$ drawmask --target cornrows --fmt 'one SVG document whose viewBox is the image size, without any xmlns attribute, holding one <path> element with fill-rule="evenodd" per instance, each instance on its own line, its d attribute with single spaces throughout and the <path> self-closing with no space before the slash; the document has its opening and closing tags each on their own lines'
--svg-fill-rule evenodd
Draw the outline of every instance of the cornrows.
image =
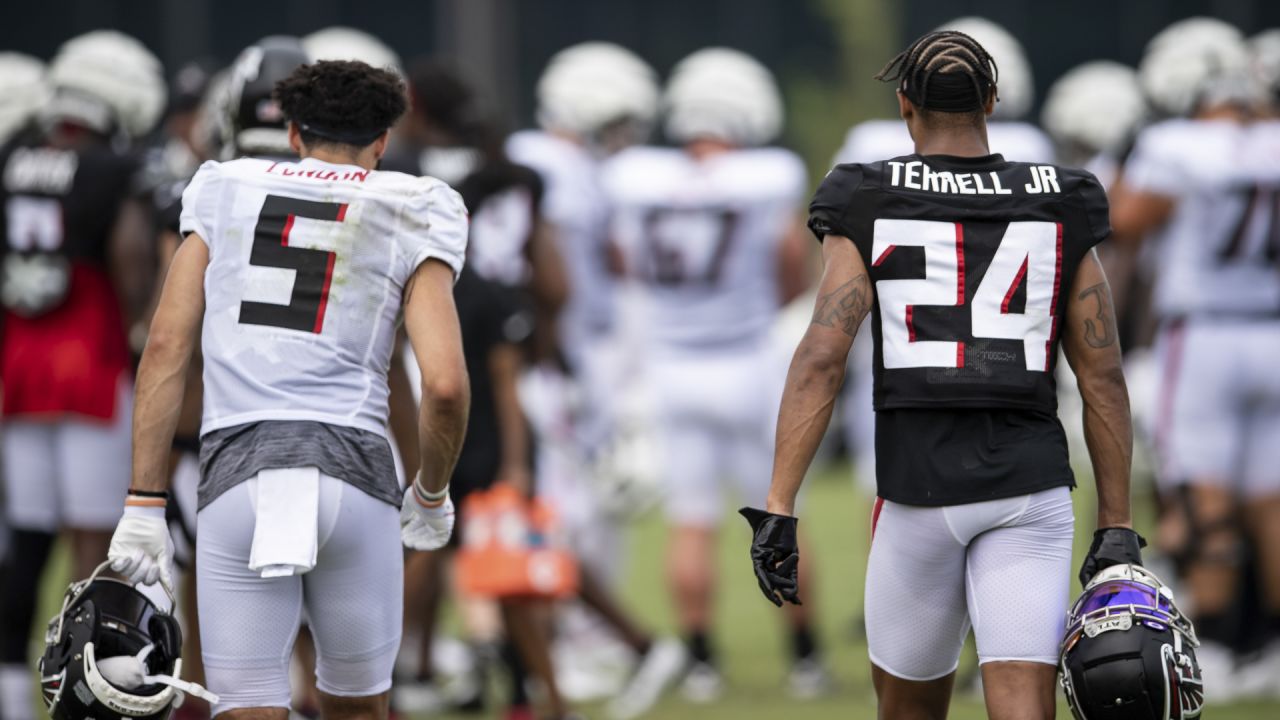
<svg viewBox="0 0 1280 720">
<path fill-rule="evenodd" d="M 962 75 L 971 83 L 975 93 L 976 103 L 975 107 L 961 108 L 936 107 L 935 109 L 958 111 L 979 109 L 997 84 L 998 72 L 994 59 L 976 40 L 961 31 L 942 30 L 929 33 L 919 38 L 904 51 L 896 56 L 876 75 L 875 79 L 887 82 L 899 81 L 899 87 L 908 98 L 919 107 L 927 107 L 929 81 L 937 74 L 954 76 Z"/>
</svg>

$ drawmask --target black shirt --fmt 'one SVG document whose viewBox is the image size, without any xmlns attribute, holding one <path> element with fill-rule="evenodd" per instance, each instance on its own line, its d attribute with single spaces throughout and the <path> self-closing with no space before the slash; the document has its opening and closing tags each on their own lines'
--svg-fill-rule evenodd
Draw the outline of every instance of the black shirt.
<svg viewBox="0 0 1280 720">
<path fill-rule="evenodd" d="M 1056 417 L 1056 386 L 1053 376 L 1061 328 L 1076 270 L 1091 248 L 1110 234 L 1106 196 L 1097 180 L 1084 170 L 1006 161 L 999 155 L 971 158 L 913 155 L 875 163 L 836 166 L 819 188 L 810 207 L 810 227 L 817 236 L 842 235 L 855 242 L 876 290 L 872 318 L 874 345 L 874 402 L 877 413 L 877 483 L 881 497 L 906 504 L 945 505 L 1008 497 L 1073 482 L 1067 461 L 1065 435 Z"/>
<path fill-rule="evenodd" d="M 451 484 L 456 502 L 460 502 L 462 496 L 475 489 L 487 488 L 494 481 L 501 459 L 499 424 L 495 403 L 495 392 L 489 362 L 492 351 L 503 344 L 519 344 L 526 338 L 531 327 L 531 321 L 510 289 L 482 278 L 468 267 L 464 267 L 455 286 L 455 301 L 461 326 L 465 363 L 470 377 L 471 407 L 467 431 Z"/>
</svg>

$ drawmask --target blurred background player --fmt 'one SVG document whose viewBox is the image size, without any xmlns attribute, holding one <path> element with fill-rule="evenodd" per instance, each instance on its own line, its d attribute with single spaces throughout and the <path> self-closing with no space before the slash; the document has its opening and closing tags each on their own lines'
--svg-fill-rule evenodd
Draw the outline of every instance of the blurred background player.
<svg viewBox="0 0 1280 720">
<path fill-rule="evenodd" d="M 1210 700 L 1225 700 L 1245 689 L 1247 673 L 1233 651 L 1243 633 L 1258 636 L 1240 625 L 1239 587 L 1249 553 L 1256 553 L 1269 634 L 1274 634 L 1280 607 L 1280 476 L 1273 453 L 1280 436 L 1280 379 L 1273 360 L 1280 351 L 1280 275 L 1275 192 L 1280 183 L 1280 141 L 1273 123 L 1255 122 L 1263 94 L 1249 66 L 1249 51 L 1239 30 L 1217 19 L 1194 18 L 1174 24 L 1150 40 L 1139 71 L 1147 96 L 1169 119 L 1142 130 L 1122 171 L 1112 212 L 1117 238 L 1135 247 L 1146 240 L 1156 245 L 1154 307 L 1159 325 L 1156 341 L 1160 377 L 1151 433 L 1158 458 L 1161 495 L 1160 547 L 1175 560 L 1190 598 L 1189 609 L 1202 643 L 1199 653 Z"/>
<path fill-rule="evenodd" d="M 44 62 L 22 53 L 4 52 L 0 54 L 0 148 L 4 147 L 16 136 L 36 130 L 31 126 L 37 111 L 47 100 L 49 91 L 46 83 Z M 2 565 L 7 551 L 9 535 L 4 507 L 4 493 L 0 493 L 0 565 Z M 0 385 L 0 394 L 4 391 Z"/>
<path fill-rule="evenodd" d="M 608 165 L 604 181 L 614 210 L 613 230 L 628 274 L 641 284 L 645 372 L 655 407 L 669 535 L 667 573 L 679 628 L 685 636 L 690 663 L 682 685 L 685 696 L 697 702 L 712 702 L 723 692 L 723 678 L 711 635 L 716 584 L 714 559 L 718 527 L 726 512 L 725 482 L 733 479 L 744 502 L 759 502 L 768 489 L 769 444 L 780 395 L 779 370 L 768 347 L 768 333 L 781 305 L 805 290 L 804 243 L 796 209 L 807 186 L 803 162 L 789 151 L 764 146 L 776 137 L 783 125 L 782 100 L 771 73 L 747 54 L 725 48 L 706 48 L 677 63 L 664 91 L 665 132 L 680 148 L 638 147 L 620 152 Z M 808 605 L 791 611 L 792 660 L 789 688 L 799 698 L 823 693 L 827 684 Z M 618 699 L 617 706 L 650 704 L 661 689 L 637 681 Z"/>
<path fill-rule="evenodd" d="M 559 258 L 546 252 L 546 238 L 538 235 L 542 183 L 534 171 L 506 160 L 498 137 L 481 118 L 469 86 L 453 70 L 436 61 L 416 63 L 408 76 L 413 108 L 399 129 L 396 146 L 383 165 L 412 174 L 446 178 L 462 195 L 470 216 L 468 263 L 454 290 L 464 336 L 464 351 L 472 386 L 472 411 L 467 435 L 449 487 L 460 523 L 447 549 L 410 558 L 407 623 L 421 631 L 414 635 L 415 680 L 404 683 L 394 696 L 400 711 L 419 711 L 455 705 L 474 710 L 482 709 L 487 665 L 494 652 L 488 646 L 501 640 L 485 617 L 486 603 L 467 600 L 460 606 L 473 651 L 470 677 L 449 687 L 437 673 L 434 655 L 440 609 L 447 585 L 446 562 L 467 531 L 466 500 L 471 494 L 504 482 L 526 495 L 533 493 L 531 438 L 516 390 L 535 327 L 535 306 L 550 316 L 562 291 L 555 289 Z M 533 599 L 510 598 L 497 601 L 507 642 L 501 652 L 509 667 L 512 690 L 508 718 L 533 716 L 525 669 L 542 685 L 550 711 L 558 718 L 568 712 L 552 666 L 544 603 Z"/>
<path fill-rule="evenodd" d="M 551 58 L 536 84 L 537 118 L 540 128 L 516 132 L 505 141 L 508 155 L 539 172 L 545 187 L 540 208 L 547 235 L 564 264 L 565 306 L 550 324 L 540 316 L 539 325 L 553 331 L 553 353 L 537 353 L 537 362 L 522 382 L 525 406 L 538 438 L 537 468 L 538 494 L 556 507 L 581 564 L 580 605 L 572 604 L 561 615 L 557 662 L 568 691 L 585 698 L 615 693 L 625 675 L 611 670 L 635 656 L 634 676 L 666 684 L 684 665 L 679 643 L 655 640 L 624 609 L 617 599 L 622 568 L 621 519 L 604 500 L 628 480 L 604 467 L 628 438 L 619 429 L 630 426 L 631 400 L 644 388 L 627 356 L 643 343 L 632 320 L 631 307 L 620 294 L 616 250 L 609 236 L 609 200 L 603 191 L 601 166 L 610 156 L 647 138 L 659 104 L 655 72 L 633 52 L 612 43 L 587 42 L 561 50 Z"/>
<path fill-rule="evenodd" d="M 6 720 L 31 718 L 27 647 L 39 579 L 58 530 L 69 530 L 75 577 L 85 577 L 102 561 L 128 485 L 130 416 L 132 403 L 129 331 L 142 319 L 150 296 L 154 272 L 149 207 L 135 192 L 140 160 L 128 147 L 152 128 L 165 106 L 165 82 L 158 59 L 137 40 L 114 31 L 94 31 L 66 42 L 50 64 L 48 79 L 53 97 L 39 109 L 39 130 L 9 146 L 0 159 L 3 179 L 0 194 L 3 271 L 0 287 L 4 308 L 0 368 L 4 391 L 3 469 L 7 520 L 13 534 L 0 580 L 0 695 Z"/>
</svg>

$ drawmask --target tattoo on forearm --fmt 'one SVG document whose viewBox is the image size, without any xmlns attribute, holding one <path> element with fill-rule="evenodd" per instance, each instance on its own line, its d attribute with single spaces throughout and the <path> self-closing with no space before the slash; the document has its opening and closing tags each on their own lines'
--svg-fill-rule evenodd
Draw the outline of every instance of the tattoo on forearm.
<svg viewBox="0 0 1280 720">
<path fill-rule="evenodd" d="M 1079 300 L 1086 300 L 1091 294 L 1095 298 L 1098 306 L 1096 314 L 1092 317 L 1084 320 L 1086 342 L 1093 348 L 1103 348 L 1113 345 L 1116 341 L 1118 336 L 1112 300 L 1107 283 L 1103 282 L 1087 288 L 1078 295 Z"/>
<path fill-rule="evenodd" d="M 852 279 L 819 298 L 813 316 L 812 323 L 838 329 L 853 338 L 859 326 L 870 308 L 870 286 L 867 275 L 863 274 Z"/>
</svg>

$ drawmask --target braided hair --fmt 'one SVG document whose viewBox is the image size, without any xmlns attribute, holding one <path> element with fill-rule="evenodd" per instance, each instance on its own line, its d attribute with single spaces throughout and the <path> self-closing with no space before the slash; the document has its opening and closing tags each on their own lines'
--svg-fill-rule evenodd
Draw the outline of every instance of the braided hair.
<svg viewBox="0 0 1280 720">
<path fill-rule="evenodd" d="M 918 108 L 951 113 L 968 113 L 980 111 L 996 90 L 998 71 L 994 59 L 973 37 L 959 31 L 939 30 L 922 36 L 894 58 L 874 77 L 878 80 L 899 83 L 899 90 Z"/>
</svg>

